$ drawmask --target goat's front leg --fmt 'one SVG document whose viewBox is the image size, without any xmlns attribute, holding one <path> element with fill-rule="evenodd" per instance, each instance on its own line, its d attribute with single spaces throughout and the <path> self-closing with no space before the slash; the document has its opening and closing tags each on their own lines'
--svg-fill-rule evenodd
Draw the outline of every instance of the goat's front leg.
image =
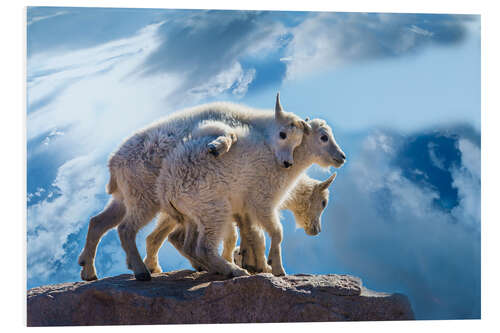
<svg viewBox="0 0 500 333">
<path fill-rule="evenodd" d="M 161 213 L 158 219 L 157 225 L 150 235 L 147 236 L 146 241 L 146 250 L 147 254 L 144 260 L 144 262 L 151 273 L 161 273 L 162 269 L 158 262 L 158 253 L 160 248 L 168 236 L 172 231 L 176 227 L 177 223 L 174 219 L 170 218 L 167 214 Z"/>
<path fill-rule="evenodd" d="M 258 218 L 261 224 L 266 231 L 269 235 L 271 239 L 271 244 L 268 257 L 268 262 L 272 268 L 272 274 L 276 276 L 281 276 L 286 275 L 285 271 L 282 264 L 281 249 L 281 244 L 283 236 L 282 226 L 279 220 L 279 216 L 277 210 L 273 210 L 267 213 L 265 212 L 259 212 Z"/>
<path fill-rule="evenodd" d="M 228 262 L 233 263 L 234 263 L 234 258 L 233 254 L 235 249 L 238 237 L 236 227 L 234 223 L 228 223 L 225 232 L 223 244 L 223 250 L 222 255 Z"/>
</svg>

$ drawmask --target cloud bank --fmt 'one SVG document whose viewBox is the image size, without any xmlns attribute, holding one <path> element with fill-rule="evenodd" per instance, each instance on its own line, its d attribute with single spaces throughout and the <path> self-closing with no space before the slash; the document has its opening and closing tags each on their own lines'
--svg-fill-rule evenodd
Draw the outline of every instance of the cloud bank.
<svg viewBox="0 0 500 333">
<path fill-rule="evenodd" d="M 465 15 L 397 14 L 327 13 L 316 13 L 310 15 L 300 24 L 290 30 L 293 37 L 285 50 L 285 56 L 282 60 L 287 63 L 287 77 L 292 78 L 298 76 L 348 63 L 373 59 L 391 58 L 415 53 L 432 44 L 443 45 L 448 45 L 460 42 L 464 39 L 472 22 L 477 22 L 477 17 Z"/>
</svg>

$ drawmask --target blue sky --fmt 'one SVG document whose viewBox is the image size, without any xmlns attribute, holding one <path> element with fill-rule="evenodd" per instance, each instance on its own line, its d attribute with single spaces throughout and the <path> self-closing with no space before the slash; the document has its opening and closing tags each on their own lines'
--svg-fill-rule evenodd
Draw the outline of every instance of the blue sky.
<svg viewBox="0 0 500 333">
<path fill-rule="evenodd" d="M 479 16 L 453 15 L 216 11 L 29 7 L 27 18 L 27 98 L 28 286 L 79 280 L 78 254 L 83 247 L 89 217 L 100 211 L 108 200 L 105 187 L 108 177 L 106 163 L 108 155 L 133 131 L 176 109 L 214 100 L 229 100 L 261 108 L 272 108 L 276 91 L 280 91 L 284 108 L 303 117 L 320 117 L 328 121 L 348 158 L 333 186 L 330 203 L 323 217 L 323 232 L 312 238 L 294 226 L 292 214 L 283 211 L 284 238 L 283 247 L 284 266 L 288 273 L 348 273 L 360 276 L 368 288 L 408 294 L 418 319 L 478 318 L 480 314 L 480 149 L 480 21 Z M 128 272 L 116 231 L 112 230 L 102 239 L 95 263 L 100 277 Z M 166 243 L 160 251 L 160 263 L 164 270 L 189 268 L 188 262 Z M 136 242 L 144 254 L 145 236 L 154 226 L 153 222 L 141 231 Z M 318 178 L 326 178 L 329 172 L 313 166 L 307 173 Z"/>
</svg>

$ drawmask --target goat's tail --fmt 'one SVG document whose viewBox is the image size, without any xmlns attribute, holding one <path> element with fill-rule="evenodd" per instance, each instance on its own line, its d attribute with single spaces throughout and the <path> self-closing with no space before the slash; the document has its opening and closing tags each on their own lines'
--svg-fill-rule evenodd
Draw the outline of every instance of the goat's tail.
<svg viewBox="0 0 500 333">
<path fill-rule="evenodd" d="M 114 193 L 117 189 L 118 187 L 116 179 L 113 173 L 111 171 L 110 175 L 110 179 L 106 187 L 107 193 L 110 194 Z"/>
</svg>

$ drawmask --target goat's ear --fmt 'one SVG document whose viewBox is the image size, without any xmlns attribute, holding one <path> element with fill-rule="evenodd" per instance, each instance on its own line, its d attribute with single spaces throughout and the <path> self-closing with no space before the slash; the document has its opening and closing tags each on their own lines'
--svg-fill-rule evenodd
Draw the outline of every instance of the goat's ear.
<svg viewBox="0 0 500 333">
<path fill-rule="evenodd" d="M 332 183 L 336 177 L 337 173 L 335 172 L 327 179 L 318 185 L 318 186 L 322 191 L 327 189 Z"/>
<path fill-rule="evenodd" d="M 312 129 L 311 125 L 307 123 L 308 122 L 302 120 L 301 123 L 303 127 L 304 131 L 304 134 L 308 135 L 311 134 L 312 130 Z"/>
<path fill-rule="evenodd" d="M 283 114 L 283 109 L 280 102 L 280 93 L 278 92 L 276 97 L 275 114 L 275 118 L 278 119 L 282 118 Z"/>
</svg>

